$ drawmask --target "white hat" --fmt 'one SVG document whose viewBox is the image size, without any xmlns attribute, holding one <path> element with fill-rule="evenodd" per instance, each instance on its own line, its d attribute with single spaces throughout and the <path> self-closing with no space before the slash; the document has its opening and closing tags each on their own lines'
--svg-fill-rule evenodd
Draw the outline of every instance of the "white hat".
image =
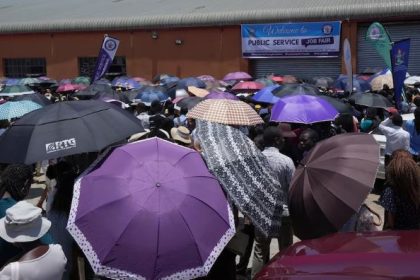
<svg viewBox="0 0 420 280">
<path fill-rule="evenodd" d="M 183 126 L 178 126 L 180 127 L 176 127 L 172 128 L 170 132 L 171 132 L 172 139 L 179 141 L 186 144 L 190 144 L 192 142 L 189 129 Z"/>
<path fill-rule="evenodd" d="M 50 221 L 42 217 L 42 210 L 25 201 L 21 201 L 6 210 L 6 216 L 0 220 L 0 237 L 10 243 L 23 242 L 29 242 L 37 240 L 47 233 L 51 225 Z"/>
</svg>

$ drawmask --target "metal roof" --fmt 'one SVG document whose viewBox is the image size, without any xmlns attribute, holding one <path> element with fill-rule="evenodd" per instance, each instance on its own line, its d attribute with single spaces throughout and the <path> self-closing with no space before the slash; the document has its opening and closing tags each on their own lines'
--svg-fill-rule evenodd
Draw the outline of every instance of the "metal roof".
<svg viewBox="0 0 420 280">
<path fill-rule="evenodd" d="M 406 0 L 176 0 L 35 0 L 0 0 L 0 33 L 79 31 L 140 29 L 195 26 L 234 25 L 244 23 L 299 21 L 335 19 L 345 20 L 350 19 L 375 19 L 399 16 L 417 16 L 420 12 L 420 1 Z"/>
</svg>

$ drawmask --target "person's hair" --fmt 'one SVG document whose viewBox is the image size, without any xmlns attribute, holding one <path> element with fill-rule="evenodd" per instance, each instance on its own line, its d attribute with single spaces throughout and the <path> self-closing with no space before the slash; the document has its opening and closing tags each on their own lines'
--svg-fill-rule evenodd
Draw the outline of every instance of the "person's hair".
<svg viewBox="0 0 420 280">
<path fill-rule="evenodd" d="M 304 130 L 301 134 L 301 135 L 305 134 L 309 134 L 308 135 L 313 142 L 315 143 L 319 141 L 319 135 L 315 130 L 311 128 L 308 128 Z"/>
<path fill-rule="evenodd" d="M 417 106 L 415 107 L 420 107 L 420 96 L 416 96 L 415 98 L 414 96 L 413 103 L 415 105 Z"/>
<path fill-rule="evenodd" d="M 8 128 L 10 126 L 10 122 L 7 120 L 0 120 L 0 128 Z"/>
<path fill-rule="evenodd" d="M 182 115 L 186 115 L 188 112 L 188 108 L 184 107 L 182 107 L 180 111 L 181 116 Z"/>
<path fill-rule="evenodd" d="M 340 115 L 335 119 L 334 123 L 338 126 L 345 130 L 345 132 L 351 133 L 352 132 L 356 132 L 354 129 L 353 117 L 351 114 L 347 113 L 340 113 Z"/>
<path fill-rule="evenodd" d="M 401 115 L 399 114 L 393 114 L 392 119 L 391 119 L 393 124 L 396 126 L 402 126 L 403 124 L 403 119 Z"/>
<path fill-rule="evenodd" d="M 277 145 L 276 141 L 283 138 L 280 130 L 278 127 L 268 126 L 264 131 L 263 138 L 265 147 L 274 147 Z"/>
<path fill-rule="evenodd" d="M 11 164 L 6 167 L 1 174 L 0 181 L 0 199 L 7 191 L 15 201 L 19 201 L 24 199 L 28 193 L 30 188 L 33 176 L 32 173 L 32 169 L 30 166 L 22 164 Z"/>
<path fill-rule="evenodd" d="M 420 107 L 417 107 L 414 112 L 414 122 L 416 130 L 417 133 L 420 134 Z"/>
<path fill-rule="evenodd" d="M 413 159 L 410 153 L 404 150 L 400 149 L 392 152 L 391 160 L 386 169 L 387 180 L 394 189 L 395 191 L 408 199 L 414 203 L 417 208 L 420 206 L 420 168 Z"/>
<path fill-rule="evenodd" d="M 157 100 L 153 100 L 155 101 L 152 101 L 149 112 L 150 116 L 151 115 L 157 114 L 162 112 L 162 108 L 163 108 L 161 103 Z"/>
<path fill-rule="evenodd" d="M 53 167 L 55 171 L 56 179 L 57 182 L 56 187 L 57 190 L 51 205 L 51 210 L 66 213 L 64 214 L 69 214 L 71 206 L 71 203 L 73 195 L 73 187 L 77 174 L 71 164 L 65 161 L 60 161 Z"/>
<path fill-rule="evenodd" d="M 264 150 L 265 146 L 263 134 L 257 134 L 259 135 L 255 136 L 253 140 L 257 148 L 262 151 Z"/>
<path fill-rule="evenodd" d="M 369 118 L 373 118 L 371 119 L 375 118 L 376 114 L 377 116 L 377 110 L 376 108 L 368 107 L 366 110 L 366 117 Z"/>
</svg>

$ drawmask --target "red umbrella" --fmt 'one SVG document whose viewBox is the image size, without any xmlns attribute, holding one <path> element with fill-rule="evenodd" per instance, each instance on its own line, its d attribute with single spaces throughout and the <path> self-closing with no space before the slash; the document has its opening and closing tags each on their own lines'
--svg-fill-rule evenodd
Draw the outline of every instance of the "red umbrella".
<svg viewBox="0 0 420 280">
<path fill-rule="evenodd" d="M 317 144 L 303 160 L 292 178 L 289 195 L 289 206 L 295 235 L 302 239 L 316 238 L 337 231 L 350 219 L 353 214 L 357 213 L 360 207 L 373 187 L 379 164 L 379 157 L 380 151 L 379 146 L 372 135 L 366 134 L 341 134 L 325 140 Z"/>
</svg>

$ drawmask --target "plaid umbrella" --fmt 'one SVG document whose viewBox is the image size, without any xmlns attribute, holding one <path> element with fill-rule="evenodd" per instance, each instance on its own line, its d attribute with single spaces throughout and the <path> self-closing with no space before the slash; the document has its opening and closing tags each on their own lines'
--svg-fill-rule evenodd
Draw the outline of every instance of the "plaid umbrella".
<svg viewBox="0 0 420 280">
<path fill-rule="evenodd" d="M 0 105 L 0 119 L 3 120 L 9 120 L 14 118 L 18 118 L 34 110 L 38 109 L 42 107 L 41 105 L 32 101 L 27 100 L 24 100 L 20 101 L 10 101 Z"/>
<path fill-rule="evenodd" d="M 233 72 L 226 74 L 223 79 L 223 81 L 229 81 L 246 80 L 250 80 L 253 78 L 248 73 L 244 72 Z"/>
<path fill-rule="evenodd" d="M 242 213 L 250 218 L 255 226 L 263 233 L 268 236 L 274 236 L 278 234 L 282 210 L 286 200 L 285 194 L 282 191 L 279 181 L 275 178 L 266 158 L 249 138 L 239 130 L 230 126 L 209 122 L 201 121 L 197 121 L 196 136 L 200 142 L 204 158 L 210 171 L 218 178 L 222 186 L 228 194 L 228 198 L 237 206 Z"/>
<path fill-rule="evenodd" d="M 243 81 L 236 84 L 235 85 L 231 90 L 231 91 L 236 92 L 255 92 L 263 88 L 264 88 L 264 84 L 258 82 L 250 81 Z"/>
<path fill-rule="evenodd" d="M 383 89 L 383 87 L 385 84 L 389 86 L 389 88 L 393 88 L 394 87 L 392 73 L 389 72 L 389 73 L 382 75 L 376 77 L 371 80 L 370 83 L 373 91 L 378 91 Z"/>
<path fill-rule="evenodd" d="M 201 102 L 195 106 L 192 110 L 188 112 L 187 117 L 197 119 L 219 123 L 233 125 L 245 125 L 250 126 L 262 123 L 264 122 L 260 116 L 246 103 L 238 100 L 218 99 L 208 99 Z"/>
</svg>

